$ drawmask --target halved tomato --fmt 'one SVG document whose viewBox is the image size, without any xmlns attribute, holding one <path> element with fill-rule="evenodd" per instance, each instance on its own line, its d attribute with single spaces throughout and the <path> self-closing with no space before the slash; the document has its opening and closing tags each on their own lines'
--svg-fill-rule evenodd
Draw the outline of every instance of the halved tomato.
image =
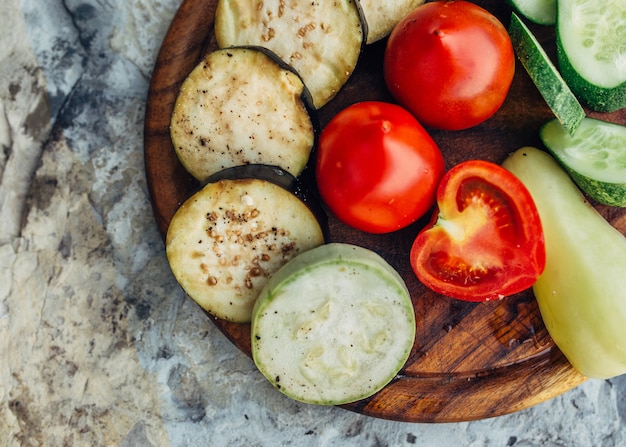
<svg viewBox="0 0 626 447">
<path fill-rule="evenodd" d="M 411 265 L 419 280 L 425 285 L 436 292 L 454 298 L 467 301 L 484 301 L 503 298 L 531 287 L 545 268 L 545 253 L 543 229 L 535 204 L 529 192 L 517 177 L 497 164 L 481 160 L 470 160 L 456 165 L 444 175 L 437 191 L 437 209 L 433 216 L 432 223 L 418 234 L 411 251 Z"/>
</svg>

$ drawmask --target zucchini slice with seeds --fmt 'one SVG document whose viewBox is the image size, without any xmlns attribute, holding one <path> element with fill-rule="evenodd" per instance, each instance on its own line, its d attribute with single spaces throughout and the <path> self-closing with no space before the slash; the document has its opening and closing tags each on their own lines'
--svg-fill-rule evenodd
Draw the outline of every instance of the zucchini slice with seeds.
<svg viewBox="0 0 626 447">
<path fill-rule="evenodd" d="M 265 164 L 279 166 L 295 176 L 299 175 L 306 165 L 315 142 L 318 124 L 313 118 L 315 112 L 305 85 L 297 74 L 267 49 L 250 47 L 219 50 L 210 53 L 195 67 L 182 84 L 176 101 L 171 119 L 170 132 L 173 145 L 179 159 L 187 171 L 202 183 L 211 175 L 229 167 L 247 164 Z"/>
<path fill-rule="evenodd" d="M 557 51 L 559 67 L 564 78 L 578 98 L 591 109 L 602 112 L 610 112 L 626 107 L 626 0 L 559 0 L 557 11 Z"/>
<path fill-rule="evenodd" d="M 389 35 L 392 30 L 401 19 L 411 11 L 425 2 L 425 0 L 389 0 L 385 1 L 375 0 L 361 0 L 359 1 L 368 30 L 366 41 L 367 45 L 373 43 Z"/>
<path fill-rule="evenodd" d="M 574 135 L 569 134 L 557 120 L 548 121 L 540 130 L 540 136 L 543 143 L 569 174 L 580 189 L 597 202 L 611 206 L 626 207 L 626 127 L 624 126 L 591 118 L 585 118 Z"/>
<path fill-rule="evenodd" d="M 325 225 L 304 201 L 292 192 L 296 190 L 297 180 L 277 167 L 239 166 L 217 174 L 199 191 L 182 204 L 172 219 L 166 237 L 166 254 L 173 274 L 186 293 L 203 309 L 217 318 L 240 323 L 249 322 L 254 304 L 260 291 L 272 274 L 293 257 L 325 242 Z M 258 170 L 265 170 L 265 174 L 259 174 Z M 276 181 L 267 180 L 276 177 Z"/>
<path fill-rule="evenodd" d="M 217 43 L 222 48 L 245 45 L 256 45 L 265 47 L 271 50 L 299 73 L 311 93 L 315 107 L 320 108 L 333 98 L 340 89 L 347 81 L 356 66 L 367 31 L 356 0 L 293 0 L 289 2 L 282 0 L 265 0 L 261 2 L 254 0 L 219 0 L 217 5 L 214 26 Z"/>
<path fill-rule="evenodd" d="M 398 273 L 381 257 L 371 250 L 345 243 L 332 243 L 315 248 L 295 257 L 272 276 L 263 289 L 254 307 L 251 329 L 252 352 L 255 363 L 263 375 L 284 394 L 299 401 L 323 405 L 339 405 L 368 397 L 387 385 L 399 372 L 408 358 L 414 342 L 416 327 L 414 310 L 407 287 Z"/>
</svg>

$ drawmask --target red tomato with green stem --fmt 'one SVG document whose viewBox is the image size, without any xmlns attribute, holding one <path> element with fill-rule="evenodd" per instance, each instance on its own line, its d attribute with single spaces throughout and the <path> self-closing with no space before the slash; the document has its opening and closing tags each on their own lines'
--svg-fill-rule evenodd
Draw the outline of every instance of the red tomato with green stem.
<svg viewBox="0 0 626 447">
<path fill-rule="evenodd" d="M 527 189 L 516 176 L 497 164 L 480 160 L 471 160 L 456 165 L 443 176 L 437 192 L 437 210 L 434 214 L 432 223 L 419 233 L 412 247 L 410 257 L 412 267 L 420 282 L 439 294 L 466 301 L 484 301 L 502 298 L 522 291 L 532 286 L 545 268 L 545 249 L 542 225 L 534 202 Z"/>
<path fill-rule="evenodd" d="M 464 1 L 434 1 L 420 5 L 399 22 L 390 35 L 384 55 L 384 75 L 387 86 L 394 98 L 412 113 L 423 125 L 446 130 L 460 130 L 475 126 L 489 118 L 502 106 L 512 83 L 515 70 L 515 58 L 511 40 L 503 24 L 491 13 L 472 3 Z"/>
<path fill-rule="evenodd" d="M 436 143 L 417 120 L 406 110 L 396 104 L 374 101 L 367 101 L 354 104 L 340 111 L 320 133 L 315 169 L 318 188 L 323 201 L 337 218 L 352 227 L 370 233 L 385 233 L 401 229 L 417 220 L 433 207 L 437 186 L 445 170 L 443 157 Z"/>
</svg>

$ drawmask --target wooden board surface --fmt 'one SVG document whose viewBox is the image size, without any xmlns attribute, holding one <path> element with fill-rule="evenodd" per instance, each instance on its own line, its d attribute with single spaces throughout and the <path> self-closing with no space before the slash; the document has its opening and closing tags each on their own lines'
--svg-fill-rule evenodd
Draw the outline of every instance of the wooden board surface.
<svg viewBox="0 0 626 447">
<path fill-rule="evenodd" d="M 370 235 L 350 229 L 329 215 L 331 240 L 356 244 L 375 250 L 398 270 L 410 289 L 417 319 L 417 331 L 414 347 L 405 367 L 394 381 L 372 398 L 342 406 L 347 409 L 380 418 L 415 422 L 447 422 L 476 420 L 505 414 L 523 409 L 559 395 L 586 380 L 572 368 L 551 340 L 544 326 L 535 300 L 530 290 L 498 302 L 480 303 L 465 303 L 440 296 L 428 290 L 417 281 L 409 265 L 409 249 L 416 234 L 425 223 L 424 219 L 401 231 L 385 235 Z M 179 205 L 199 187 L 178 162 L 169 137 L 169 120 L 180 84 L 204 54 L 214 48 L 213 23 L 216 0 L 184 0 L 179 9 L 162 44 L 154 70 L 147 103 L 145 127 L 145 167 L 155 218 L 161 233 L 165 235 L 170 220 Z M 553 117 L 549 109 L 519 63 L 509 96 L 500 111 L 484 124 L 468 130 L 456 132 L 429 131 L 443 152 L 448 168 L 463 160 L 477 158 L 500 163 L 511 152 L 524 145 L 541 146 L 538 134 L 539 126 Z M 360 100 L 391 100 L 382 79 L 382 61 L 385 41 L 366 47 L 355 72 L 336 98 L 318 112 L 322 127 L 341 109 Z M 250 355 L 250 326 L 211 319 L 241 351 Z M 507 26 L 511 10 L 503 0 L 474 2 L 491 11 Z M 600 212 L 622 232 L 626 233 L 626 210 L 599 206 Z M 549 27 L 535 27 L 538 36 L 552 55 L 554 31 Z M 600 119 L 626 124 L 626 110 L 609 114 L 589 114 Z"/>
</svg>

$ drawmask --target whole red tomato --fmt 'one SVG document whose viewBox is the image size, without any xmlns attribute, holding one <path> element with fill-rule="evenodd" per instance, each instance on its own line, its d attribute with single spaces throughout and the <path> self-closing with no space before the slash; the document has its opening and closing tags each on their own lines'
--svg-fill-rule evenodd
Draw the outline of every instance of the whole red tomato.
<svg viewBox="0 0 626 447">
<path fill-rule="evenodd" d="M 316 163 L 316 177 L 318 188 L 323 200 L 338 219 L 355 228 L 370 233 L 386 233 L 405 227 L 423 216 L 434 204 L 437 186 L 444 172 L 444 160 L 439 148 L 427 132 L 411 114 L 400 106 L 384 102 L 369 101 L 354 104 L 342 110 L 329 122 L 320 135 Z"/>
<path fill-rule="evenodd" d="M 515 59 L 511 41 L 503 24 L 488 11 L 472 3 L 464 1 L 435 1 L 420 5 L 398 23 L 390 35 L 384 57 L 384 74 L 386 83 L 391 93 L 397 101 L 411 112 L 423 125 L 446 130 L 461 130 L 477 125 L 492 116 L 502 105 L 509 91 L 515 71 Z"/>
<path fill-rule="evenodd" d="M 413 244 L 410 256 L 412 268 L 421 282 L 436 292 L 450 297 L 467 301 L 483 301 L 502 298 L 531 287 L 545 268 L 545 246 L 542 226 L 536 206 L 529 192 L 519 179 L 500 165 L 480 160 L 470 160 L 456 165 L 445 174 L 440 183 L 437 194 L 438 209 L 435 213 L 432 224 L 420 232 Z"/>
</svg>

